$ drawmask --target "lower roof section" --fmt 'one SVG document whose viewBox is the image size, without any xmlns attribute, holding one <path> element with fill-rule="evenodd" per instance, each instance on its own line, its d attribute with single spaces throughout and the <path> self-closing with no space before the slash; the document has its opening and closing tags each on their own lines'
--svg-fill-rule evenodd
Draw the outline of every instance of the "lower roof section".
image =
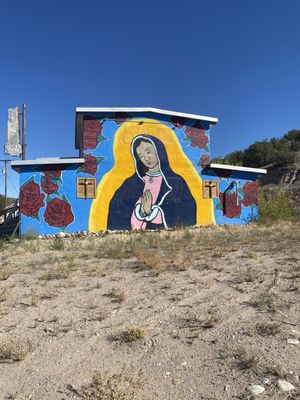
<svg viewBox="0 0 300 400">
<path fill-rule="evenodd" d="M 225 164 L 219 164 L 211 163 L 209 166 L 210 168 L 215 169 L 223 169 L 237 171 L 251 172 L 259 174 L 266 174 L 267 172 L 267 170 L 266 169 L 256 168 L 246 167 L 229 165 Z"/>
<path fill-rule="evenodd" d="M 82 164 L 86 161 L 85 160 L 84 158 L 62 158 L 57 157 L 53 158 L 39 158 L 31 160 L 22 160 L 12 161 L 11 163 L 11 167 L 19 173 L 22 167 L 41 165 L 61 165 Z"/>
</svg>

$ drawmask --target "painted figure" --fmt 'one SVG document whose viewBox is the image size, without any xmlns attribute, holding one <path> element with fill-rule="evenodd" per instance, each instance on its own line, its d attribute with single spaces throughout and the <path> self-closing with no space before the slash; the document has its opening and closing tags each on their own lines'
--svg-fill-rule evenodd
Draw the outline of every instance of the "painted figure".
<svg viewBox="0 0 300 400">
<path fill-rule="evenodd" d="M 183 225 L 192 225 L 196 224 L 196 203 L 186 183 L 182 177 L 174 173 L 170 167 L 166 150 L 162 142 L 158 139 L 152 136 L 142 134 L 134 138 L 131 144 L 131 152 L 135 166 L 135 174 L 126 180 L 123 184 L 116 192 L 110 203 L 108 222 L 108 229 L 128 229 L 139 230 L 165 228 Z"/>
</svg>

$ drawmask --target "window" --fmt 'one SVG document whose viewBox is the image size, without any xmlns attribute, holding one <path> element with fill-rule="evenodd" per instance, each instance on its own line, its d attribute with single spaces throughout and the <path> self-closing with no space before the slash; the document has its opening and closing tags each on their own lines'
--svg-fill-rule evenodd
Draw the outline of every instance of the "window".
<svg viewBox="0 0 300 400">
<path fill-rule="evenodd" d="M 219 182 L 215 180 L 203 180 L 203 197 L 204 199 L 217 198 L 219 197 Z"/>
<path fill-rule="evenodd" d="M 96 196 L 96 179 L 94 178 L 77 178 L 76 187 L 76 192 L 77 198 L 95 198 Z"/>
</svg>

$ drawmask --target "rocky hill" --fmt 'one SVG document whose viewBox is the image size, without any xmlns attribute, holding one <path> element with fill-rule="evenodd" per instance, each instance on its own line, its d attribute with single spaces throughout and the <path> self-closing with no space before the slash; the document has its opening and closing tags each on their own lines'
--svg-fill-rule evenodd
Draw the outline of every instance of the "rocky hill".
<svg viewBox="0 0 300 400">
<path fill-rule="evenodd" d="M 272 193 L 279 189 L 284 190 L 287 194 L 292 204 L 294 211 L 296 215 L 300 216 L 300 152 L 298 151 L 295 158 L 295 162 L 286 165 L 274 164 L 267 167 L 268 173 L 261 177 L 260 181 L 265 190 Z"/>
</svg>

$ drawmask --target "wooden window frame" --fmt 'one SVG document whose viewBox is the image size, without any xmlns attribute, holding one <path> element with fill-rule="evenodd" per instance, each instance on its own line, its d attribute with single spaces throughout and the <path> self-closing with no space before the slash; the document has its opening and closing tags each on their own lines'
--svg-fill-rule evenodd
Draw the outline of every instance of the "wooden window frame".
<svg viewBox="0 0 300 400">
<path fill-rule="evenodd" d="M 92 199 L 96 198 L 96 178 L 87 178 L 77 177 L 76 180 L 76 198 L 83 199 L 87 199 L 92 198 Z M 93 186 L 93 193 L 92 195 L 88 195 L 87 190 L 87 186 L 90 184 L 94 185 Z M 84 195 L 80 194 L 80 190 L 79 189 L 80 185 L 84 185 Z"/>
<path fill-rule="evenodd" d="M 218 198 L 219 196 L 219 181 L 215 180 L 203 180 L 203 185 L 202 189 L 203 199 L 209 199 Z M 215 193 L 213 193 L 213 188 L 215 188 Z M 207 188 L 209 188 L 208 191 L 208 195 L 207 192 Z"/>
</svg>

